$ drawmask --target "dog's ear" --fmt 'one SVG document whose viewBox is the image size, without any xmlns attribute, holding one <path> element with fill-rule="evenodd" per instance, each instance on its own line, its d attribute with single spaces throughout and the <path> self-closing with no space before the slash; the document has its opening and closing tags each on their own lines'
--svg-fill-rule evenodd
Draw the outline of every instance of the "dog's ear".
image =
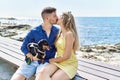
<svg viewBox="0 0 120 80">
<path fill-rule="evenodd" d="M 27 46 L 29 52 L 31 48 L 39 47 L 38 46 L 38 44 L 34 43 L 29 43 Z"/>
<path fill-rule="evenodd" d="M 42 49 L 42 44 L 43 46 L 41 39 L 38 43 L 39 50 L 40 49 Z"/>
<path fill-rule="evenodd" d="M 39 50 L 40 49 L 44 48 L 43 47 L 43 45 L 48 46 L 49 46 L 48 41 L 45 39 L 41 39 L 38 43 Z"/>
<path fill-rule="evenodd" d="M 44 40 L 44 45 L 48 46 L 49 45 L 47 40 Z"/>
<path fill-rule="evenodd" d="M 30 44 L 31 46 L 30 42 L 27 46 L 28 51 L 30 51 Z"/>
<path fill-rule="evenodd" d="M 44 45 L 48 46 L 49 45 L 47 40 L 46 39 L 42 39 L 41 41 L 43 44 Z"/>
<path fill-rule="evenodd" d="M 37 43 L 33 43 L 34 48 L 35 47 L 38 47 L 38 44 Z"/>
</svg>

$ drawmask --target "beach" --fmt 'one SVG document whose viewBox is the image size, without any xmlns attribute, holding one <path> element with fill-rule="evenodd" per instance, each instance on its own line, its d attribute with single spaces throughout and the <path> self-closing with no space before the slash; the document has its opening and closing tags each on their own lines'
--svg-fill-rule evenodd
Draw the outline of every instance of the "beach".
<svg viewBox="0 0 120 80">
<path fill-rule="evenodd" d="M 81 45 L 78 51 L 76 51 L 78 59 L 79 58 L 83 58 L 92 59 L 90 60 L 105 62 L 106 64 L 110 64 L 116 66 L 120 66 L 120 41 L 119 39 L 120 35 L 119 30 L 120 30 L 119 26 L 120 24 L 114 23 L 116 22 L 110 23 L 112 22 L 108 20 L 109 23 L 103 25 L 103 23 L 101 23 L 103 27 L 101 28 L 99 28 L 100 27 L 100 23 L 95 25 L 95 23 L 92 23 L 92 19 L 90 18 L 84 21 L 88 21 L 85 25 L 85 22 L 82 23 L 76 22 L 79 27 L 76 27 L 79 29 L 77 29 L 79 34 L 80 44 Z M 28 24 L 8 24 L 2 25 L 1 23 L 0 28 L 0 36 L 9 38 L 20 41 L 23 41 L 24 38 L 30 29 L 34 27 Z M 16 66 L 0 58 L 0 80 L 10 80 L 11 77 L 16 70 Z M 111 30 L 113 26 L 114 24 L 115 26 L 115 28 L 113 30 L 117 32 L 112 32 Z M 106 34 L 106 32 L 102 33 L 101 29 L 103 29 L 103 31 L 108 30 Z M 118 20 L 119 22 L 120 20 L 120 19 Z M 107 26 L 108 24 L 109 26 L 109 27 Z M 98 26 L 98 28 L 97 27 L 94 26 Z M 90 24 L 92 25 L 87 25 Z M 100 22 L 99 20 L 98 22 Z M 96 21 L 96 18 L 95 19 Z M 112 19 L 113 21 L 113 18 Z M 117 42 L 114 42 L 115 41 Z"/>
</svg>

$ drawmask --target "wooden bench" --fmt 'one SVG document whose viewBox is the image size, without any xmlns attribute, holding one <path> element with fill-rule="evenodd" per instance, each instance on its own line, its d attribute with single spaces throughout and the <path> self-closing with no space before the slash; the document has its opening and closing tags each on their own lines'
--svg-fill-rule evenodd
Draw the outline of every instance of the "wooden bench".
<svg viewBox="0 0 120 80">
<path fill-rule="evenodd" d="M 100 62 L 95 61 L 81 58 L 78 58 L 79 63 L 78 72 L 78 73 L 73 80 L 86 80 L 84 79 L 89 80 L 120 80 L 120 67 L 115 67 L 117 66 L 110 65 L 106 63 Z M 20 49 L 20 47 L 22 44 L 23 43 L 15 40 L 13 40 L 8 38 L 0 37 L 0 58 L 4 59 L 10 62 L 11 63 L 16 64 L 14 65 L 19 66 L 23 63 L 24 59 L 24 56 Z M 27 79 L 30 80 L 35 80 L 33 79 Z M 80 54 L 79 52 L 78 54 Z M 74 66 L 74 63 L 73 64 Z"/>
</svg>

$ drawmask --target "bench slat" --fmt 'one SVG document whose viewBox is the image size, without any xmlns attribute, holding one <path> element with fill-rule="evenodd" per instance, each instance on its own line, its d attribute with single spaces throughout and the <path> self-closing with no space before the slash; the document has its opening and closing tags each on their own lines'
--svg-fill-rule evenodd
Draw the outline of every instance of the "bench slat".
<svg viewBox="0 0 120 80">
<path fill-rule="evenodd" d="M 20 45 L 18 45 L 14 43 L 14 44 L 9 41 L 1 40 L 0 39 L 0 44 L 8 45 L 9 46 L 13 47 L 17 49 L 20 49 Z"/>
<path fill-rule="evenodd" d="M 98 70 L 99 71 L 107 74 L 112 75 L 119 77 L 120 77 L 120 72 L 119 71 L 111 70 L 111 69 L 98 66 L 94 65 L 93 64 L 80 61 L 79 62 L 80 65 L 85 66 L 94 70 Z"/>
<path fill-rule="evenodd" d="M 24 62 L 21 60 L 16 58 L 5 53 L 0 51 L 0 56 L 1 58 L 6 60 L 18 66 L 19 66 Z"/>
<path fill-rule="evenodd" d="M 3 42 L 1 41 L 6 42 L 8 42 L 15 45 L 20 46 L 22 45 L 22 42 L 15 40 L 3 37 L 0 36 L 0 41 Z"/>
<path fill-rule="evenodd" d="M 0 51 L 6 53 L 8 55 L 10 55 L 17 58 L 21 60 L 24 60 L 24 56 L 23 56 L 19 54 L 14 53 L 16 52 L 11 51 L 0 46 Z"/>
<path fill-rule="evenodd" d="M 93 75 L 85 72 L 83 71 L 78 70 L 79 75 L 82 77 L 87 79 L 88 80 L 106 80 L 108 79 L 101 78 Z"/>
<path fill-rule="evenodd" d="M 120 77 L 118 77 L 104 73 L 93 69 L 91 69 L 85 66 L 79 65 L 78 70 L 85 72 L 98 77 L 106 79 L 116 80 L 120 80 Z M 80 74 L 80 73 L 79 72 L 79 74 Z"/>
<path fill-rule="evenodd" d="M 120 67 L 118 67 L 113 65 L 107 64 L 109 63 L 102 62 L 91 60 L 90 60 L 83 58 L 78 58 L 78 60 L 84 62 L 92 64 L 98 66 L 106 68 L 113 70 L 118 71 L 120 72 Z"/>
<path fill-rule="evenodd" d="M 1 47 L 14 52 L 20 55 L 24 55 L 20 49 L 15 48 L 10 45 L 8 45 L 0 44 Z"/>
</svg>

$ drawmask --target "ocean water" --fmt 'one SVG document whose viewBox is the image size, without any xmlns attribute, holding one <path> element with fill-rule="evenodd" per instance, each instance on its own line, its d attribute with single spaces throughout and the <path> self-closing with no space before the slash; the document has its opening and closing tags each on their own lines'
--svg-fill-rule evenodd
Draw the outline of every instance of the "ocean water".
<svg viewBox="0 0 120 80">
<path fill-rule="evenodd" d="M 119 43 L 120 41 L 120 17 L 76 17 L 75 20 L 78 33 L 80 42 L 80 45 L 87 45 L 102 44 L 112 44 Z M 4 23 L 9 23 L 24 24 L 28 24 L 34 27 L 38 25 L 42 22 L 42 20 L 38 18 L 39 19 L 22 19 L 12 20 L 8 20 L 0 19 L 1 24 Z"/>
<path fill-rule="evenodd" d="M 76 18 L 76 24 L 79 36 L 80 44 L 83 45 L 87 45 L 102 44 L 112 44 L 119 43 L 120 41 L 120 17 L 80 17 Z"/>
</svg>

